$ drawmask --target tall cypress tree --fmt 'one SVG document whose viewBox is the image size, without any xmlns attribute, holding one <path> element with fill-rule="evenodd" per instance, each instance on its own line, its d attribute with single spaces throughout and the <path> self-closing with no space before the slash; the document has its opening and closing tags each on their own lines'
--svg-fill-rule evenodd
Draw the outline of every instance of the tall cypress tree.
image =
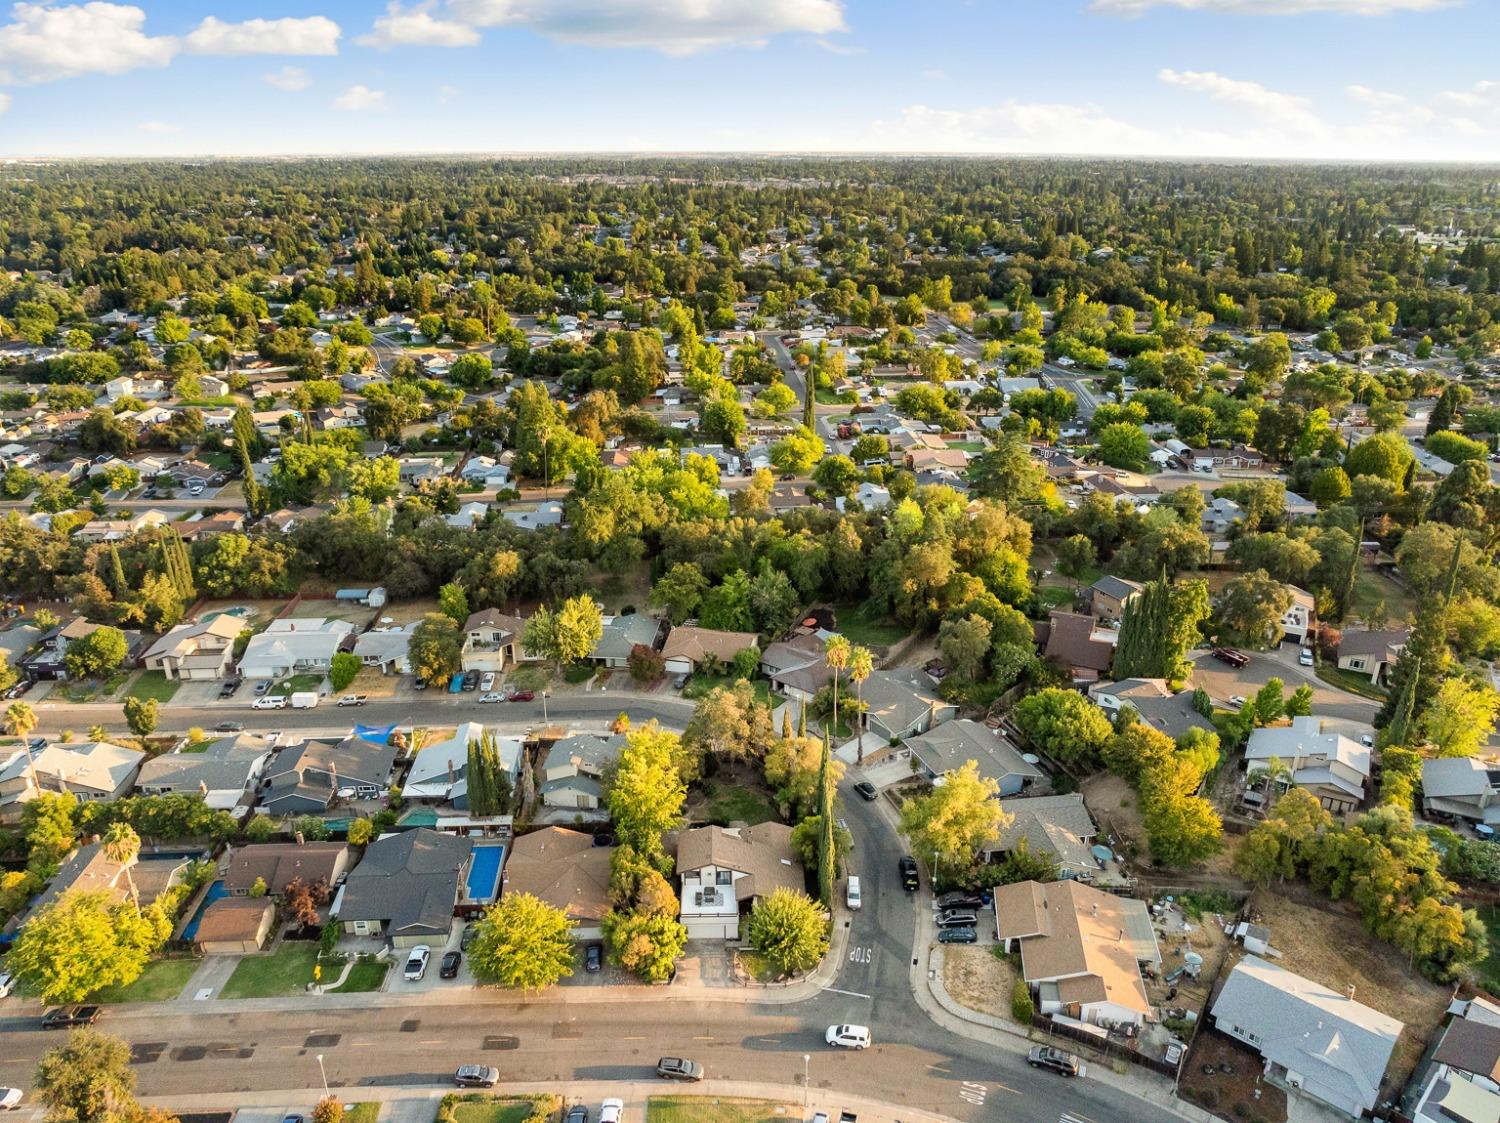
<svg viewBox="0 0 1500 1123">
<path fill-rule="evenodd" d="M 1461 548 L 1456 544 L 1442 593 L 1429 599 L 1422 607 L 1407 643 L 1392 669 L 1389 692 L 1374 722 L 1379 729 L 1389 726 L 1396 720 L 1403 699 L 1409 698 L 1409 711 L 1405 714 L 1406 736 L 1410 734 L 1411 724 L 1419 718 L 1452 668 L 1453 656 L 1447 639 L 1451 601 L 1456 590 Z"/>
<path fill-rule="evenodd" d="M 832 908 L 836 862 L 836 846 L 834 812 L 834 785 L 831 779 L 831 749 L 828 735 L 825 730 L 820 766 L 819 787 L 820 830 L 818 853 L 818 876 L 820 900 L 825 907 Z"/>
</svg>

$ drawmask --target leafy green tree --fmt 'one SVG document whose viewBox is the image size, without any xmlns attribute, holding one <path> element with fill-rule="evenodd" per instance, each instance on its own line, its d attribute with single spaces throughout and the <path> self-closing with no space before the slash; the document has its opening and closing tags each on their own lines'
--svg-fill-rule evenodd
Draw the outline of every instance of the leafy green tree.
<svg viewBox="0 0 1500 1123">
<path fill-rule="evenodd" d="M 1494 731 L 1496 715 L 1500 712 L 1500 695 L 1487 685 L 1455 675 L 1443 681 L 1421 717 L 1421 729 L 1424 739 L 1431 744 L 1434 755 L 1442 757 L 1463 757 L 1476 755 Z"/>
<path fill-rule="evenodd" d="M 1138 470 L 1145 468 L 1150 450 L 1149 441 L 1143 429 L 1138 425 L 1122 422 L 1106 425 L 1099 434 L 1098 441 L 1099 456 L 1107 464 L 1119 468 Z"/>
<path fill-rule="evenodd" d="M 947 774 L 944 783 L 927 794 L 908 801 L 901 810 L 900 832 L 908 837 L 917 856 L 926 864 L 936 858 L 940 875 L 961 875 L 972 867 L 982 846 L 995 840 L 1014 819 L 1000 807 L 998 784 L 993 780 L 979 775 L 977 761 L 966 761 L 960 768 Z"/>
<path fill-rule="evenodd" d="M 1221 636 L 1226 641 L 1255 649 L 1264 649 L 1278 642 L 1282 634 L 1281 618 L 1292 605 L 1292 593 L 1281 583 L 1261 569 L 1240 575 L 1229 581 L 1221 592 L 1216 614 Z"/>
<path fill-rule="evenodd" d="M 490 387 L 494 377 L 494 370 L 490 358 L 478 353 L 467 353 L 457 357 L 449 367 L 448 378 L 455 384 L 471 391 L 478 391 Z"/>
<path fill-rule="evenodd" d="M 649 982 L 661 982 L 671 977 L 687 943 L 687 930 L 674 915 L 612 911 L 606 916 L 603 927 L 611 961 Z"/>
<path fill-rule="evenodd" d="M 1058 543 L 1055 551 L 1058 571 L 1073 580 L 1075 584 L 1097 564 L 1097 552 L 1094 542 L 1083 534 L 1075 534 Z"/>
<path fill-rule="evenodd" d="M 528 893 L 507 893 L 498 904 L 491 907 L 480 921 L 469 954 L 471 968 L 479 981 L 513 989 L 540 991 L 573 974 L 575 953 L 570 921 L 563 911 Z"/>
<path fill-rule="evenodd" d="M 747 921 L 745 937 L 752 946 L 763 955 L 781 977 L 801 974 L 815 967 L 828 951 L 830 919 L 825 910 L 805 894 L 781 887 L 756 901 Z"/>
<path fill-rule="evenodd" d="M 461 662 L 462 642 L 459 627 L 452 618 L 442 613 L 428 613 L 415 627 L 408 645 L 409 660 L 414 672 L 428 683 L 439 683 L 448 679 L 459 670 Z"/>
<path fill-rule="evenodd" d="M 102 1033 L 91 1027 L 81 1027 L 70 1032 L 64 1042 L 43 1055 L 33 1079 L 36 1099 L 48 1108 L 46 1118 L 54 1123 L 119 1123 L 133 1118 L 139 1108 L 135 1099 L 136 1077 L 131 1065 L 131 1047 L 122 1039 Z"/>
<path fill-rule="evenodd" d="M 961 619 L 944 621 L 939 630 L 938 645 L 949 671 L 960 681 L 968 683 L 977 682 L 983 677 L 991 643 L 992 624 L 982 616 L 972 615 Z"/>
<path fill-rule="evenodd" d="M 523 648 L 530 653 L 548 659 L 556 667 L 581 661 L 589 655 L 601 638 L 603 628 L 602 609 L 588 594 L 566 599 L 554 612 L 542 606 L 529 618 L 522 637 Z"/>
<path fill-rule="evenodd" d="M 1415 462 L 1415 457 L 1403 439 L 1395 433 L 1378 433 L 1357 444 L 1345 458 L 1344 469 L 1351 479 L 1364 475 L 1372 476 L 1386 480 L 1397 488 L 1404 488 L 1408 471 Z"/>
<path fill-rule="evenodd" d="M 699 701 L 682 735 L 682 745 L 696 758 L 708 753 L 721 761 L 751 761 L 765 755 L 772 736 L 769 707 L 758 699 L 751 683 L 741 680 L 732 684 L 715 687 Z M 685 780 L 697 779 L 697 767 L 678 770 L 686 771 Z"/>
<path fill-rule="evenodd" d="M 155 729 L 158 722 L 158 701 L 154 698 L 140 698 L 131 696 L 124 700 L 124 715 L 129 728 L 137 737 L 148 737 Z"/>
<path fill-rule="evenodd" d="M 7 969 L 31 986 L 43 1001 L 54 1004 L 81 1002 L 99 988 L 115 984 L 125 985 L 138 978 L 150 955 L 170 936 L 171 920 L 156 906 L 138 912 L 131 905 L 112 905 L 107 894 L 100 892 L 73 892 L 64 895 L 30 919 L 15 942 L 7 960 Z"/>
<path fill-rule="evenodd" d="M 329 680 L 334 691 L 343 691 L 349 687 L 360 672 L 363 664 L 359 657 L 349 652 L 336 652 L 330 660 Z"/>
<path fill-rule="evenodd" d="M 1014 711 L 1017 725 L 1031 743 L 1059 761 L 1070 762 L 1086 762 L 1095 758 L 1113 732 L 1109 722 L 1100 709 L 1075 691 L 1058 688 L 1047 688 L 1021 699 Z"/>
<path fill-rule="evenodd" d="M 665 611 L 668 620 L 675 628 L 696 614 L 704 596 L 709 587 L 709 582 L 697 564 L 690 562 L 678 562 L 665 572 L 653 586 L 650 596 L 650 604 Z"/>
<path fill-rule="evenodd" d="M 770 452 L 772 462 L 778 470 L 784 473 L 805 474 L 823 457 L 825 449 L 823 441 L 813 432 L 805 427 L 800 427 L 773 445 Z"/>
<path fill-rule="evenodd" d="M 103 626 L 84 636 L 76 637 L 68 641 L 64 661 L 68 674 L 75 678 L 105 677 L 117 669 L 123 662 L 128 652 L 128 647 L 124 634 L 118 628 Z"/>
<path fill-rule="evenodd" d="M 677 734 L 661 730 L 654 722 L 628 734 L 606 796 L 610 814 L 620 840 L 654 861 L 663 855 L 662 834 L 679 826 L 687 790 L 675 763 L 681 748 Z"/>
<path fill-rule="evenodd" d="M 1113 674 L 1118 679 L 1133 677 L 1162 678 L 1175 681 L 1185 678 L 1188 672 L 1187 652 L 1198 643 L 1200 626 L 1210 613 L 1206 584 L 1200 580 L 1172 584 L 1164 575 L 1158 580 L 1146 583 L 1141 593 L 1126 604 L 1121 620 L 1120 632 L 1113 664 Z"/>
<path fill-rule="evenodd" d="M 1484 461 L 1489 453 L 1489 446 L 1483 442 L 1449 431 L 1438 431 L 1428 436 L 1425 445 L 1427 451 L 1455 465 L 1468 461 Z"/>
<path fill-rule="evenodd" d="M 439 607 L 443 613 L 453 619 L 455 623 L 461 626 L 466 622 L 470 614 L 470 608 L 467 594 L 461 583 L 451 582 L 440 586 L 438 591 Z"/>
</svg>

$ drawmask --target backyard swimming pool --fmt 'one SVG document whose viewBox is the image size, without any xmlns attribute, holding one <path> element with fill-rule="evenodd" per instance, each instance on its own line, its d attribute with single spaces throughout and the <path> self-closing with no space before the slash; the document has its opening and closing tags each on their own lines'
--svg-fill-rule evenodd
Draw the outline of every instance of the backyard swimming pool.
<svg viewBox="0 0 1500 1123">
<path fill-rule="evenodd" d="M 194 940 L 202 918 L 209 906 L 228 895 L 228 891 L 223 880 L 218 880 L 210 885 L 199 906 L 192 918 L 182 931 L 182 941 L 190 942 Z"/>
<path fill-rule="evenodd" d="M 491 903 L 498 899 L 501 873 L 505 852 L 505 843 L 479 842 L 473 847 L 471 864 L 467 879 L 467 897 L 471 903 Z"/>
</svg>

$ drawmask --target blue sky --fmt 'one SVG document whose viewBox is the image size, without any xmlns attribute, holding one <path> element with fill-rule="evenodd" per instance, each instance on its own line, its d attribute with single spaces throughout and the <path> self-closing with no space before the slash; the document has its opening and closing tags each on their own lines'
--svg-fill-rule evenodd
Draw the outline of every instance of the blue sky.
<svg viewBox="0 0 1500 1123">
<path fill-rule="evenodd" d="M 595 151 L 854 151 L 1114 154 L 1225 157 L 1500 161 L 1500 0 L 478 0 L 235 2 L 231 0 L 142 0 L 138 3 L 41 1 L 14 3 L 0 19 L 0 156 Z"/>
</svg>

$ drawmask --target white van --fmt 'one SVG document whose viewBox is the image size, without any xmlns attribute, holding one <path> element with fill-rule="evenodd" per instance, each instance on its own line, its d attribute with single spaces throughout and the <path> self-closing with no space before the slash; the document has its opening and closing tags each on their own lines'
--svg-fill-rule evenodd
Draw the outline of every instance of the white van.
<svg viewBox="0 0 1500 1123">
<path fill-rule="evenodd" d="M 287 700 L 285 696 L 277 695 L 267 695 L 255 700 L 251 707 L 259 710 L 272 709 L 281 709 L 287 707 Z"/>
<path fill-rule="evenodd" d="M 846 895 L 846 905 L 851 910 L 859 910 L 862 905 L 860 880 L 858 876 L 851 875 L 848 879 Z"/>
</svg>

